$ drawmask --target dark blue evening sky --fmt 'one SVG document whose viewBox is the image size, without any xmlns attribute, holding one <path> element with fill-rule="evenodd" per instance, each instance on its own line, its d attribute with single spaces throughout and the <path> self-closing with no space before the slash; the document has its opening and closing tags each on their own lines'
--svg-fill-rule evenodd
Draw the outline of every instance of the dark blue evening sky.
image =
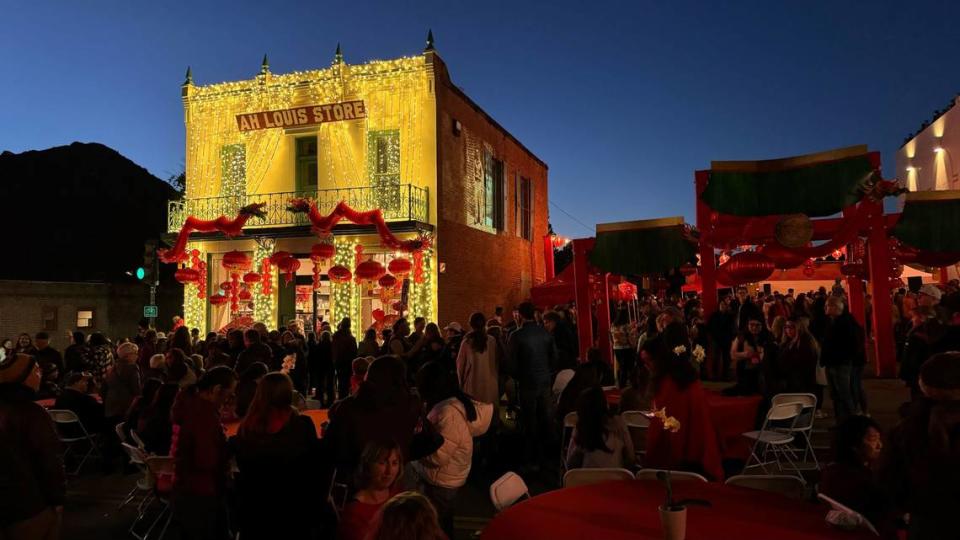
<svg viewBox="0 0 960 540">
<path fill-rule="evenodd" d="M 893 154 L 906 136 L 960 90 L 959 2 L 520 2 L 397 2 L 149 2 L 59 2 L 2 0 L 0 23 L 0 149 L 18 152 L 85 140 L 107 144 L 162 178 L 183 167 L 184 135 L 179 87 L 188 64 L 198 85 L 251 77 L 266 51 L 274 73 L 327 66 L 339 41 L 349 63 L 419 53 L 429 27 L 456 83 L 550 166 L 550 200 L 590 227 L 599 222 L 681 215 L 694 219 L 693 171 L 716 159 L 765 159 L 863 143 L 882 151 L 887 177 L 893 176 Z M 590 231 L 551 205 L 551 220 L 560 234 L 585 237 Z"/>
</svg>

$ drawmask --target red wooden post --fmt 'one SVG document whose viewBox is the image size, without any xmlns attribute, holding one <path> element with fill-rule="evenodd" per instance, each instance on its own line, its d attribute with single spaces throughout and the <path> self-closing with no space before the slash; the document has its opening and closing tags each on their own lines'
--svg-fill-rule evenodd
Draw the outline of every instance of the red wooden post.
<svg viewBox="0 0 960 540">
<path fill-rule="evenodd" d="M 863 281 L 858 277 L 847 277 L 849 304 L 849 312 L 860 325 L 865 327 L 865 305 Z"/>
<path fill-rule="evenodd" d="M 545 267 L 545 279 L 548 281 L 555 277 L 555 263 L 554 259 L 553 236 L 546 234 L 543 239 L 543 243 Z"/>
<path fill-rule="evenodd" d="M 891 255 L 887 238 L 886 220 L 884 216 L 882 203 L 865 198 L 860 204 L 871 205 L 871 210 L 867 240 L 868 244 L 869 276 L 873 299 L 873 324 L 876 352 L 876 374 L 882 377 L 892 377 L 896 375 L 896 359 L 892 320 L 891 275 Z M 880 166 L 880 154 L 872 151 L 869 155 L 873 166 L 879 170 Z"/>
<path fill-rule="evenodd" d="M 579 357 L 582 361 L 586 360 L 587 351 L 593 344 L 593 329 L 592 310 L 589 277 L 589 268 L 588 255 L 595 243 L 595 239 L 591 238 L 573 240 L 573 261 L 575 297 L 577 312 L 577 323 L 579 343 Z"/>
<path fill-rule="evenodd" d="M 701 281 L 702 285 L 702 304 L 705 320 L 717 309 L 718 304 L 716 274 L 717 269 L 715 262 L 713 246 L 701 241 L 699 245 Z M 709 181 L 709 170 L 695 171 L 695 191 L 697 199 L 696 206 L 696 227 L 702 231 L 709 227 L 711 208 L 699 198 Z"/>
</svg>

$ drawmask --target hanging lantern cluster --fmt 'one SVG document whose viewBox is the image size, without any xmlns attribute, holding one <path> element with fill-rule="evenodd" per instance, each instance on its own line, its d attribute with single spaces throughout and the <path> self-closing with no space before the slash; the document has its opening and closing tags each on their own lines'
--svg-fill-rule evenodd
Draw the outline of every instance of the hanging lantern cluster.
<svg viewBox="0 0 960 540">
<path fill-rule="evenodd" d="M 182 284 L 186 286 L 192 284 L 197 286 L 197 298 L 202 299 L 206 298 L 206 262 L 200 259 L 200 251 L 195 249 L 190 253 L 191 261 L 191 266 L 178 269 L 175 274 L 175 279 Z"/>
<path fill-rule="evenodd" d="M 423 252 L 418 250 L 418 251 L 413 252 L 414 266 L 413 274 L 414 278 L 414 282 L 420 284 L 425 281 L 424 273 Z"/>
<path fill-rule="evenodd" d="M 381 263 L 372 259 L 361 262 L 355 267 L 354 274 L 354 278 L 357 283 L 363 285 L 369 294 L 379 279 L 385 275 L 386 270 Z"/>
<path fill-rule="evenodd" d="M 270 257 L 262 259 L 261 266 L 261 294 L 268 296 L 272 293 L 272 278 Z"/>
<path fill-rule="evenodd" d="M 310 258 L 312 263 L 313 283 L 313 290 L 319 290 L 320 286 L 320 279 L 322 266 L 327 265 L 333 258 L 335 254 L 335 246 L 331 243 L 320 243 L 312 245 Z"/>
<path fill-rule="evenodd" d="M 249 270 L 252 262 L 249 256 L 244 252 L 234 250 L 225 254 L 221 264 L 229 273 L 231 278 L 229 283 L 225 283 L 220 287 L 230 293 L 231 314 L 236 315 L 239 311 L 239 300 L 249 300 L 249 292 L 241 288 L 241 274 Z M 246 292 L 246 298 L 241 298 L 241 292 Z"/>
<path fill-rule="evenodd" d="M 280 272 L 284 273 L 285 283 L 287 286 L 293 281 L 296 273 L 299 269 L 301 265 L 300 261 L 290 253 L 285 251 L 276 251 L 269 259 L 270 264 L 276 266 Z"/>
</svg>

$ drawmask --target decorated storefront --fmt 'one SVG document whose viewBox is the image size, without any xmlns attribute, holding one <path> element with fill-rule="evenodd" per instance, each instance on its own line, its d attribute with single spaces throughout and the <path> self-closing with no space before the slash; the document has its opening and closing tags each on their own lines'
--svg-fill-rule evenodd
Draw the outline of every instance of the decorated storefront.
<svg viewBox="0 0 960 540">
<path fill-rule="evenodd" d="M 265 56 L 259 73 L 250 80 L 195 86 L 190 69 L 182 88 L 186 130 L 186 194 L 168 204 L 168 243 L 160 252 L 162 262 L 178 265 L 177 278 L 185 284 L 184 317 L 187 326 L 207 331 L 221 331 L 262 321 L 273 329 L 300 319 L 307 330 L 350 316 L 356 328 L 385 327 L 401 316 L 439 320 L 442 288 L 461 289 L 468 276 L 441 276 L 441 254 L 457 269 L 490 250 L 530 240 L 546 227 L 546 166 L 532 172 L 523 160 L 510 164 L 511 149 L 487 144 L 476 168 L 469 165 L 472 147 L 440 157 L 440 148 L 468 139 L 484 143 L 473 135 L 494 124 L 480 109 L 456 122 L 457 132 L 437 128 L 453 86 L 431 42 L 422 55 L 348 66 L 339 47 L 329 68 L 273 75 Z M 458 200 L 471 193 L 515 196 L 515 208 L 493 205 L 493 219 L 487 222 L 472 213 L 491 209 L 483 200 Z M 530 275 L 537 260 L 534 256 L 508 260 L 506 278 L 519 282 L 522 274 Z M 455 242 L 463 225 L 486 232 L 475 250 L 459 251 Z M 544 199 L 535 201 L 532 190 L 525 193 L 529 224 L 521 237 L 520 218 L 522 186 L 538 178 Z M 453 159 L 468 165 L 444 178 L 454 196 L 437 199 L 442 186 L 439 173 Z M 517 238 L 501 237 L 509 217 L 517 222 Z M 496 298 L 498 284 L 491 282 L 479 291 Z M 542 204 L 542 217 L 533 213 Z"/>
</svg>

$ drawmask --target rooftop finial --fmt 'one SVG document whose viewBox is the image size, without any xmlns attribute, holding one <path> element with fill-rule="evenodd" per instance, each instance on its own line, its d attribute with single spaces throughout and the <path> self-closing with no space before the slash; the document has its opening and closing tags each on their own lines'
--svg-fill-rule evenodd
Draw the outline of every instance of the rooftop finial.
<svg viewBox="0 0 960 540">
<path fill-rule="evenodd" d="M 188 65 L 187 71 L 186 69 L 185 79 L 183 83 L 184 86 L 193 84 L 192 73 L 191 69 Z"/>
<path fill-rule="evenodd" d="M 264 54 L 261 65 L 261 74 L 266 74 L 269 70 L 269 63 L 268 59 L 267 54 Z"/>
<path fill-rule="evenodd" d="M 432 51 L 435 49 L 434 44 L 434 38 L 432 33 L 432 29 L 429 29 L 427 38 L 426 42 L 426 46 L 424 50 L 426 52 Z"/>
<path fill-rule="evenodd" d="M 338 41 L 337 47 L 335 53 L 334 63 L 337 64 L 342 64 L 343 62 L 343 56 L 340 43 Z"/>
</svg>

